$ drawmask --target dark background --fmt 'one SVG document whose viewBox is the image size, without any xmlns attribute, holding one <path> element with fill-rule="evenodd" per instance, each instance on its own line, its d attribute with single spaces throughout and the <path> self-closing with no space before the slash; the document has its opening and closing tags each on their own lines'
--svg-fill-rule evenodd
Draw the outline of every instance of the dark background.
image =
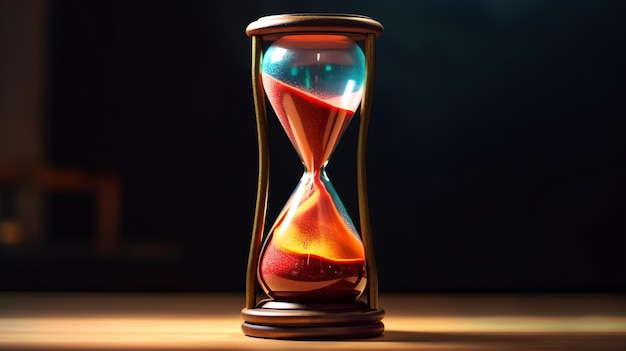
<svg viewBox="0 0 626 351">
<path fill-rule="evenodd" d="M 381 291 L 456 292 L 626 292 L 626 142 L 624 5 L 619 1 L 474 0 L 468 1 L 63 1 L 45 2 L 45 92 L 42 116 L 46 164 L 53 167 L 116 172 L 122 179 L 121 245 L 104 254 L 92 249 L 93 203 L 87 196 L 51 191 L 46 193 L 47 219 L 44 245 L 0 244 L 0 290 L 140 291 L 243 291 L 256 192 L 257 146 L 250 77 L 250 39 L 244 34 L 247 24 L 264 15 L 297 12 L 333 12 L 366 14 L 380 21 L 386 30 L 377 41 L 377 68 L 368 149 L 368 174 L 372 225 Z M 303 168 L 276 122 L 270 118 L 272 168 L 268 220 L 270 225 L 296 184 Z M 357 122 L 355 118 L 330 162 L 327 173 L 356 221 L 355 147 Z"/>
</svg>

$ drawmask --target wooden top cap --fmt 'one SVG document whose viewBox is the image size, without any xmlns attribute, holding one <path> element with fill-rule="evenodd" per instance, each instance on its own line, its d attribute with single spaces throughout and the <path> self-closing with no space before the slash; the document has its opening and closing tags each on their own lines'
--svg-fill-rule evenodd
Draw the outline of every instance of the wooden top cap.
<svg viewBox="0 0 626 351">
<path fill-rule="evenodd" d="M 345 34 L 358 37 L 363 37 L 367 34 L 374 34 L 378 37 L 383 31 L 383 27 L 381 23 L 367 16 L 351 14 L 298 13 L 296 14 L 287 14 L 273 15 L 262 17 L 248 25 L 245 32 L 249 36 L 255 36 L 259 35 L 264 36 L 264 39 L 271 40 L 284 34 L 305 33 L 334 33 Z"/>
</svg>

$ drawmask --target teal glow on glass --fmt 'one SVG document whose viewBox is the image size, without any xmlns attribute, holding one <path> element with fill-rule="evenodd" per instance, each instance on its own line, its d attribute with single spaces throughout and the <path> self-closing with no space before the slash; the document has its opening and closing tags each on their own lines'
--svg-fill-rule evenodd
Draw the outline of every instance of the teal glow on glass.
<svg viewBox="0 0 626 351">
<path fill-rule="evenodd" d="M 263 56 L 261 71 L 281 82 L 345 109 L 355 111 L 361 100 L 365 71 L 365 56 L 360 47 L 351 39 L 342 35 L 328 35 L 307 34 L 303 35 L 291 35 L 285 36 L 272 43 Z"/>
</svg>

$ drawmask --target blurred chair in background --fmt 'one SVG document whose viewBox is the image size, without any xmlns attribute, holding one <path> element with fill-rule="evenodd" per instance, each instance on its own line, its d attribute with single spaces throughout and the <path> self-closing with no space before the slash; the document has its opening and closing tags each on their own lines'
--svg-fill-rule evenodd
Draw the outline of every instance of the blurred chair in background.
<svg viewBox="0 0 626 351">
<path fill-rule="evenodd" d="M 45 202 L 39 200 L 46 191 L 77 192 L 88 195 L 92 198 L 95 204 L 95 231 L 92 242 L 97 250 L 103 252 L 114 250 L 119 245 L 121 194 L 121 182 L 118 175 L 112 172 L 89 171 L 57 168 L 42 166 L 21 166 L 13 164 L 0 164 L 0 189 L 5 189 L 5 200 L 1 204 L 9 210 L 0 207 L 0 213 L 4 218 L 0 217 L 0 242 L 7 244 L 20 244 L 37 246 L 45 241 L 46 225 Z M 9 216 L 1 211 L 7 212 Z"/>
</svg>

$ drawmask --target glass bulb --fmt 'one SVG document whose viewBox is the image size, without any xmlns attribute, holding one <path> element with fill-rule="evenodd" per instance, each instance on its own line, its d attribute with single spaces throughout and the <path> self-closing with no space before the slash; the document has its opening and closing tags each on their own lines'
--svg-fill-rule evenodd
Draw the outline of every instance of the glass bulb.
<svg viewBox="0 0 626 351">
<path fill-rule="evenodd" d="M 326 174 L 325 167 L 328 161 L 361 101 L 365 69 L 365 57 L 359 46 L 347 36 L 322 34 L 285 35 L 273 43 L 265 52 L 261 68 L 264 90 L 282 126 L 297 152 L 304 166 L 303 176 L 269 232 L 261 252 L 258 272 L 260 285 L 271 298 L 293 301 L 352 301 L 361 295 L 366 285 L 366 266 L 364 249 L 359 234 Z"/>
</svg>

